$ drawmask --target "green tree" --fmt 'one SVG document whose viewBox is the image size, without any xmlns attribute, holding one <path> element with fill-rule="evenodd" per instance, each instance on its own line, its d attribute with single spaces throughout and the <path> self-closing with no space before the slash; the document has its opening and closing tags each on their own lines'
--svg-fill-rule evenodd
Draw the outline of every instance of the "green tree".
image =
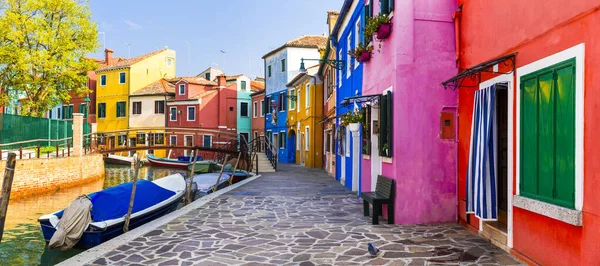
<svg viewBox="0 0 600 266">
<path fill-rule="evenodd" d="M 80 95 L 87 93 L 87 71 L 95 70 L 96 64 L 93 60 L 86 59 L 85 55 L 95 51 L 99 48 L 97 25 L 91 19 L 91 13 L 87 1 L 63 0 L 0 0 L 0 86 L 14 93 L 0 93 L 0 106 L 13 99 L 16 95 L 23 97 L 21 111 L 25 115 L 41 116 L 48 110 L 60 103 L 70 101 L 70 91 Z"/>
</svg>

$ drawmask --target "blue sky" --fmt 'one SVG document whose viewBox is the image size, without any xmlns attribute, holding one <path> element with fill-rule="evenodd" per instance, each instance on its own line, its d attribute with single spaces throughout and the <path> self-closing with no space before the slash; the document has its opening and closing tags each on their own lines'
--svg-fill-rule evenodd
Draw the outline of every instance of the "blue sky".
<svg viewBox="0 0 600 266">
<path fill-rule="evenodd" d="M 326 21 L 327 11 L 339 11 L 344 0 L 225 0 L 221 1 L 193 0 L 150 1 L 130 0 L 124 1 L 110 0 L 92 0 L 90 3 L 93 19 L 98 25 L 99 32 L 105 32 L 105 36 L 99 35 L 101 47 L 105 38 L 106 47 L 113 49 L 116 56 L 127 57 L 129 44 L 131 56 L 135 56 L 163 48 L 167 46 L 177 52 L 177 76 L 196 75 L 210 66 L 221 68 L 229 75 L 244 74 L 251 76 L 264 76 L 262 56 L 271 50 L 276 48 L 288 41 L 302 35 L 324 35 L 327 30 Z M 186 41 L 190 43 L 190 62 L 188 65 L 188 45 Z M 94 53 L 94 57 L 103 58 L 103 52 Z M 224 57 L 220 50 L 226 51 Z"/>
</svg>

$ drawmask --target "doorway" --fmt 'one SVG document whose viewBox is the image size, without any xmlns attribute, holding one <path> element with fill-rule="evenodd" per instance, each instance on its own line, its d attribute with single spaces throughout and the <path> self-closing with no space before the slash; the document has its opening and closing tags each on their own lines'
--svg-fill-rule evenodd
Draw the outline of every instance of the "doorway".
<svg viewBox="0 0 600 266">
<path fill-rule="evenodd" d="M 301 133 L 301 134 L 299 150 L 300 156 L 300 165 L 305 166 L 305 148 L 303 148 L 307 145 L 305 145 L 306 137 L 304 132 Z"/>
<path fill-rule="evenodd" d="M 296 163 L 296 132 L 293 130 L 291 130 L 289 134 L 288 143 L 287 142 L 288 152 L 288 162 L 292 163 Z"/>
<path fill-rule="evenodd" d="M 193 140 L 194 136 L 190 135 L 186 135 L 184 138 L 184 146 L 188 147 L 192 147 L 193 145 Z M 186 150 L 188 149 L 184 150 L 184 156 L 191 156 L 193 154 L 191 150 Z"/>
</svg>

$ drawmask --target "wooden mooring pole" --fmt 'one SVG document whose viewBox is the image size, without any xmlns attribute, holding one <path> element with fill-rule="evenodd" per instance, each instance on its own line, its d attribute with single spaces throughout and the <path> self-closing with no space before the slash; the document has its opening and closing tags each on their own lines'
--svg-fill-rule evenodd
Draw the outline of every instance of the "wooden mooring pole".
<svg viewBox="0 0 600 266">
<path fill-rule="evenodd" d="M 214 192 L 216 191 L 218 186 L 226 164 L 228 157 L 229 159 L 229 154 L 226 154 L 225 157 L 225 159 L 222 165 L 222 169 L 220 171 L 216 184 L 213 188 L 212 191 Z"/>
<path fill-rule="evenodd" d="M 16 153 L 8 153 L 8 155 L 4 175 L 0 197 L 0 242 L 1 242 L 4 230 L 4 228 L 7 212 L 10 196 L 11 189 L 13 181 L 15 165 L 16 165 Z"/>
<path fill-rule="evenodd" d="M 240 158 L 242 153 L 240 153 L 242 152 L 238 153 L 238 157 L 235 166 L 233 167 L 232 176 L 231 175 L 228 181 L 229 181 L 229 185 L 231 185 L 233 181 L 233 179 L 235 175 L 236 170 L 239 163 Z M 215 186 L 215 190 L 218 187 L 220 180 L 218 180 L 217 179 L 217 184 Z M 220 176 L 219 176 L 219 179 L 222 177 Z"/>
<path fill-rule="evenodd" d="M 194 149 L 192 153 L 194 159 L 193 160 L 192 167 L 190 171 L 190 174 L 189 181 L 186 185 L 186 196 L 185 203 L 186 205 L 192 202 L 192 196 L 196 197 L 194 196 L 196 195 L 190 195 L 192 194 L 191 192 L 193 181 L 194 176 L 195 172 L 195 168 L 197 160 L 198 154 L 198 150 L 196 149 Z"/>
<path fill-rule="evenodd" d="M 136 187 L 138 178 L 139 170 L 141 166 L 141 162 L 136 153 L 133 160 L 134 162 L 134 171 L 132 188 L 129 205 L 128 210 L 128 211 L 125 217 L 125 221 L 123 229 L 124 232 L 127 232 L 129 229 L 130 219 L 134 203 L 134 200 L 136 191 Z"/>
</svg>

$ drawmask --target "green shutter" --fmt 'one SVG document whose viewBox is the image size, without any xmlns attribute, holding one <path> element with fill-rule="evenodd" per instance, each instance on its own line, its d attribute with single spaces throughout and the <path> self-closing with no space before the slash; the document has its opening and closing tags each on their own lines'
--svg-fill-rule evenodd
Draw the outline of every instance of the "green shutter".
<svg viewBox="0 0 600 266">
<path fill-rule="evenodd" d="M 520 166 L 520 180 L 521 191 L 523 195 L 533 195 L 537 194 L 538 164 L 537 158 L 538 156 L 538 144 L 537 137 L 538 133 L 537 126 L 538 115 L 537 102 L 537 77 L 533 77 L 529 79 L 521 81 L 521 119 L 520 158 L 521 161 Z"/>
<path fill-rule="evenodd" d="M 555 126 L 554 121 L 554 104 L 553 71 L 548 71 L 538 76 L 538 144 L 538 196 L 545 200 L 552 200 L 553 196 L 554 183 L 555 163 L 554 143 L 555 138 L 554 131 Z"/>
<path fill-rule="evenodd" d="M 388 13 L 392 11 L 394 8 L 394 0 L 387 0 L 388 2 Z"/>
<path fill-rule="evenodd" d="M 575 61 L 571 60 L 568 64 L 564 65 L 560 68 L 556 69 L 556 98 L 556 183 L 555 200 L 561 205 L 572 208 L 574 207 L 575 175 L 575 113 L 575 83 L 574 79 L 575 67 Z"/>
<path fill-rule="evenodd" d="M 116 117 L 119 117 L 121 109 L 121 107 L 120 103 L 117 103 L 116 108 Z"/>
<path fill-rule="evenodd" d="M 388 96 L 384 94 L 381 98 L 380 109 L 380 128 L 379 145 L 380 155 L 384 156 L 385 155 L 384 150 L 384 145 L 386 144 L 387 134 L 387 121 L 388 123 L 387 114 L 387 106 L 388 102 L 387 100 Z M 388 148 L 389 150 L 389 146 L 388 144 Z"/>
<path fill-rule="evenodd" d="M 388 101 L 386 110 L 387 114 L 386 117 L 388 121 L 387 120 L 386 126 L 387 134 L 386 132 L 387 138 L 387 142 L 389 149 L 389 153 L 388 157 L 392 157 L 393 143 L 393 136 L 392 132 L 393 124 L 393 111 L 392 113 L 393 107 L 392 95 L 391 91 L 387 91 L 387 101 Z"/>
<path fill-rule="evenodd" d="M 383 14 L 388 14 L 389 12 L 389 5 L 388 0 L 380 0 L 380 13 Z"/>
</svg>

